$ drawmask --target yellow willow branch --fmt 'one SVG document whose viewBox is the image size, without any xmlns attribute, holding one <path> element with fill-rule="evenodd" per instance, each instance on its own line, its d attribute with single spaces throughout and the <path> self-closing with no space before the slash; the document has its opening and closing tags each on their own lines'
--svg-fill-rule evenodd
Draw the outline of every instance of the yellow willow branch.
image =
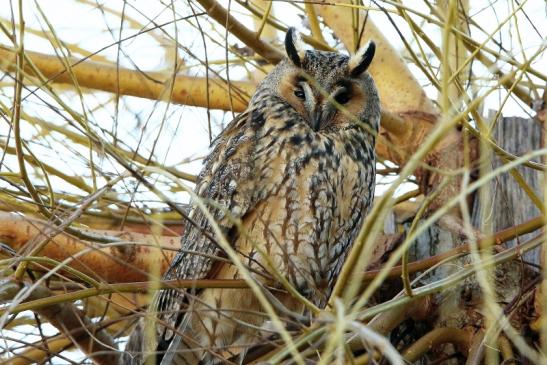
<svg viewBox="0 0 547 365">
<path fill-rule="evenodd" d="M 311 46 L 316 49 L 326 51 L 335 51 L 335 49 L 331 47 L 326 43 L 318 40 L 312 36 L 301 34 L 303 41 Z M 236 0 L 237 3 L 242 6 L 246 9 L 252 14 L 256 17 L 262 18 L 265 13 L 251 2 L 242 0 Z M 271 16 L 266 19 L 267 23 L 276 29 L 284 33 L 287 33 L 288 28 L 279 22 L 279 20 Z"/>
<path fill-rule="evenodd" d="M 106 365 L 117 364 L 119 353 L 112 336 L 91 321 L 85 314 L 73 304 L 68 302 L 63 302 L 35 308 L 35 312 L 47 319 L 56 328 L 67 337 L 72 339 L 78 347 L 92 359 L 96 365 Z M 47 288 L 43 286 L 32 287 L 21 285 L 13 280 L 3 283 L 0 292 L 0 302 L 5 303 L 14 300 L 21 300 L 31 303 L 42 300 L 49 300 L 54 294 Z M 11 302 L 5 310 L 9 311 L 13 305 L 16 309 L 18 306 Z"/>
<path fill-rule="evenodd" d="M 121 230 L 146 234 L 151 234 L 152 227 L 155 233 L 164 236 L 179 236 L 183 233 L 184 222 L 176 212 L 168 211 L 155 211 L 150 214 L 144 214 L 138 211 L 135 207 L 131 207 L 127 210 L 126 204 L 106 195 L 108 202 L 99 203 L 94 209 L 85 211 L 77 220 L 79 227 L 84 226 L 93 230 L 104 231 L 115 231 L 117 232 Z M 0 192 L 0 211 L 24 213 L 29 217 L 38 218 L 39 212 L 34 204 L 26 202 L 22 198 L 25 194 L 11 190 L 7 190 Z M 66 209 L 73 210 L 76 204 L 84 198 L 79 195 L 72 195 L 61 193 L 57 193 L 56 198 L 67 201 L 73 204 L 58 203 L 57 207 L 62 210 Z M 13 178 L 7 177 L 4 173 L 0 175 L 16 184 L 18 177 Z M 112 204 L 118 205 L 118 208 L 113 208 Z M 161 227 L 161 232 L 156 231 Z"/>
<path fill-rule="evenodd" d="M 275 64 L 282 60 L 284 56 L 284 53 L 267 43 L 260 40 L 256 33 L 250 30 L 244 26 L 224 8 L 214 0 L 197 0 L 198 3 L 204 8 L 208 15 L 216 21 L 244 43 L 269 62 Z"/>
<path fill-rule="evenodd" d="M 273 8 L 273 2 L 264 0 L 252 0 L 253 5 L 260 9 L 264 11 L 263 15 L 261 17 L 253 16 L 254 27 L 256 30 L 256 36 L 262 40 L 269 42 L 277 40 L 277 30 L 267 22 L 269 18 L 273 17 L 274 13 Z"/>
<path fill-rule="evenodd" d="M 538 216 L 518 225 L 500 231 L 490 236 L 480 239 L 477 243 L 478 247 L 482 249 L 494 245 L 499 245 L 507 241 L 515 238 L 535 231 L 545 226 L 545 222 L 543 216 Z M 470 244 L 463 244 L 447 251 L 421 260 L 410 263 L 408 269 L 409 273 L 415 273 L 429 269 L 442 262 L 452 257 L 456 257 L 461 254 L 470 252 Z M 367 283 L 374 279 L 382 271 L 374 269 L 367 271 L 363 274 L 363 282 Z M 402 266 L 395 266 L 388 272 L 387 278 L 393 278 L 400 277 L 402 273 Z"/>
<path fill-rule="evenodd" d="M 106 321 L 96 323 L 99 328 L 103 329 L 110 335 L 115 336 L 121 331 L 126 330 L 132 318 L 124 320 L 122 317 L 132 314 L 148 304 L 151 296 L 136 292 L 134 293 L 112 293 L 102 296 L 93 296 L 85 299 L 85 314 L 87 318 L 107 318 Z M 43 339 L 28 345 L 24 351 L 19 352 L 8 359 L 3 361 L 1 365 L 19 365 L 42 364 L 50 357 L 72 348 L 75 344 L 73 340 L 61 334 L 56 336 Z M 60 285 L 61 294 L 66 294 L 67 286 L 69 283 L 63 281 Z M 51 287 L 55 284 L 51 282 L 47 284 L 53 294 L 52 299 L 60 294 Z M 36 321 L 29 321 L 28 325 L 36 325 Z M 77 285 L 77 290 L 81 290 L 81 285 Z M 108 323 L 105 327 L 104 322 Z"/>
<path fill-rule="evenodd" d="M 71 347 L 72 341 L 64 336 L 61 335 L 45 340 L 47 344 L 47 349 L 43 347 L 44 343 L 43 341 L 39 341 L 33 344 L 33 346 L 22 352 L 17 354 L 13 357 L 2 362 L 3 365 L 27 365 L 40 363 L 44 363 L 51 354 L 59 353 L 63 351 L 67 348 Z"/>
<path fill-rule="evenodd" d="M 38 313 L 46 313 L 53 314 L 57 324 L 61 324 L 60 332 L 65 333 L 53 337 L 45 338 L 29 345 L 22 351 L 3 361 L 2 365 L 19 365 L 42 364 L 50 357 L 72 348 L 78 344 L 85 345 L 84 341 L 92 342 L 97 339 L 97 331 L 100 337 L 110 338 L 127 329 L 129 320 L 121 318 L 133 313 L 149 303 L 150 296 L 138 293 L 111 293 L 104 296 L 93 296 L 85 299 L 85 313 L 79 311 L 77 319 L 82 319 L 81 323 L 90 323 L 90 318 L 109 318 L 105 321 L 95 322 L 91 330 L 96 329 L 95 333 L 91 332 L 89 326 L 85 329 L 76 327 L 73 322 L 66 321 L 63 311 L 66 316 L 66 308 L 75 309 L 71 306 L 66 306 L 66 302 L 56 302 L 44 307 L 33 306 Z M 49 289 L 39 286 L 37 291 L 52 294 L 48 297 L 27 298 L 24 304 L 29 305 L 53 299 L 59 299 L 58 295 L 66 294 L 68 282 L 62 282 L 60 286 L 61 294 L 50 288 L 56 284 L 50 281 L 48 285 Z M 93 353 L 95 349 L 84 346 L 84 351 L 88 354 Z M 81 285 L 76 285 L 77 290 L 81 290 Z M 68 318 L 72 317 L 74 313 L 68 313 Z M 36 325 L 35 321 L 26 324 Z M 79 332 L 82 336 L 75 336 Z M 62 311 L 57 314 L 55 310 Z M 110 349 L 106 350 L 111 353 Z"/>
<path fill-rule="evenodd" d="M 246 289 L 250 287 L 244 279 L 173 279 L 174 280 L 137 282 L 112 284 L 102 284 L 97 287 L 88 288 L 75 291 L 52 295 L 46 297 L 30 298 L 22 303 L 12 307 L 0 309 L 0 315 L 7 313 L 14 314 L 29 310 L 36 311 L 43 308 L 47 308 L 58 304 L 69 303 L 101 295 L 107 295 L 115 293 L 146 293 L 152 290 L 159 290 L 183 288 L 190 289 L 218 288 L 227 289 Z M 2 286 L 0 292 L 0 301 L 8 297 L 12 292 L 7 285 L 13 283 L 11 282 Z"/>
<path fill-rule="evenodd" d="M 140 72 L 112 65 L 68 57 L 66 61 L 71 67 L 73 75 L 81 88 L 82 87 L 157 100 L 161 99 L 172 76 L 171 74 L 156 72 Z M 245 110 L 249 97 L 254 90 L 255 86 L 248 82 L 231 81 L 230 86 L 232 90 L 232 98 L 230 102 L 227 81 L 211 77 L 209 81 L 209 104 L 212 109 L 230 110 L 232 104 L 235 112 Z M 172 102 L 194 106 L 207 106 L 207 78 L 186 76 L 176 76 L 171 97 Z M 43 75 L 54 83 L 73 85 L 73 81 L 63 62 L 56 56 L 26 51 L 26 54 Z M 4 46 L 0 46 L 0 69 L 10 72 L 14 71 L 16 66 L 15 59 L 16 55 L 14 50 Z M 27 75 L 32 75 L 31 69 L 27 64 L 24 70 Z"/>
<path fill-rule="evenodd" d="M 315 9 L 312 3 L 306 1 L 305 5 L 305 9 L 308 16 L 309 23 L 312 34 L 314 38 L 320 42 L 325 44 L 327 43 L 323 37 L 319 24 L 319 23 Z"/>
<path fill-rule="evenodd" d="M 448 112 L 450 109 L 457 110 L 461 109 L 463 88 L 465 84 L 465 80 L 468 76 L 469 65 L 466 67 L 461 66 L 465 63 L 467 52 L 463 44 L 459 33 L 452 32 L 452 28 L 456 28 L 464 34 L 468 34 L 468 30 L 465 19 L 469 10 L 469 0 L 462 0 L 457 3 L 450 3 L 450 0 L 442 0 L 437 5 L 437 11 L 442 14 L 447 20 L 444 29 L 442 41 L 442 47 L 441 66 L 443 91 L 439 96 L 439 103 L 442 107 L 444 112 Z"/>
<path fill-rule="evenodd" d="M 471 344 L 472 332 L 456 328 L 440 327 L 442 328 L 436 328 L 429 332 L 411 345 L 402 354 L 403 356 L 408 363 L 412 363 L 416 362 L 429 351 L 440 345 L 447 343 L 453 343 L 465 356 L 469 351 Z"/>
<path fill-rule="evenodd" d="M 101 143 L 108 145 L 120 155 L 128 159 L 133 160 L 143 165 L 147 165 L 160 167 L 180 178 L 188 181 L 195 182 L 197 177 L 179 170 L 173 167 L 163 165 L 160 163 L 149 159 L 137 153 L 137 152 L 124 149 L 119 146 L 112 145 L 105 141 Z M 41 126 L 48 132 L 54 131 L 64 135 L 72 141 L 86 147 L 88 143 L 88 138 L 81 134 L 74 132 L 66 125 L 58 125 L 22 112 L 20 117 L 29 123 Z M 85 180 L 80 177 L 66 175 L 41 161 L 44 170 L 57 176 L 79 188 L 87 192 L 91 192 L 92 188 L 85 185 Z M 0 139 L 0 146 L 12 155 L 15 151 L 12 147 L 8 147 L 6 143 Z M 33 156 L 25 155 L 25 159 L 31 164 L 36 165 L 37 161 L 33 160 Z M 6 115 L 11 115 L 8 106 L 3 105 L 0 101 L 0 105 Z M 249 88 L 253 87 L 251 84 Z"/>
<path fill-rule="evenodd" d="M 86 192 L 90 193 L 94 190 L 84 182 L 86 181 L 81 177 L 79 176 L 70 175 L 66 174 L 59 170 L 41 161 L 37 161 L 32 155 L 28 154 L 23 155 L 24 160 L 30 164 L 34 168 L 38 169 L 40 164 L 46 172 L 56 176 L 62 179 L 66 182 Z M 4 152 L 8 154 L 15 155 L 17 150 L 14 147 L 8 146 L 6 142 L 0 139 L 0 147 Z"/>
<path fill-rule="evenodd" d="M 120 242 L 115 245 L 104 245 L 81 240 L 71 235 L 64 233 L 59 234 L 53 238 L 42 249 L 39 254 L 54 260 L 62 262 L 68 258 L 75 257 L 69 266 L 89 276 L 110 282 L 126 282 L 141 281 L 149 279 L 147 273 L 160 266 L 161 272 L 165 271 L 175 252 L 180 246 L 178 237 L 160 237 L 130 232 L 102 231 L 110 236 L 114 236 L 127 243 L 122 246 Z M 47 227 L 47 222 L 14 214 L 0 213 L 0 239 L 16 251 L 22 251 L 25 247 L 26 243 L 42 233 Z"/>
</svg>

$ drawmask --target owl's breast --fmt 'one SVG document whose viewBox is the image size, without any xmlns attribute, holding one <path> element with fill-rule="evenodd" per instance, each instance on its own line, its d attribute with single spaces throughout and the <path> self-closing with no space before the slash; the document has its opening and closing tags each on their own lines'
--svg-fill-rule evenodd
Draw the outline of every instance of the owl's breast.
<svg viewBox="0 0 547 365">
<path fill-rule="evenodd" d="M 374 192 L 369 188 L 375 179 L 370 159 L 358 158 L 347 153 L 346 141 L 335 136 L 326 136 L 304 132 L 291 134 L 279 135 L 271 134 L 263 139 L 275 139 L 275 143 L 265 141 L 272 148 L 258 149 L 254 162 L 258 184 L 265 188 L 256 193 L 269 192 L 267 196 L 255 197 L 260 202 L 243 220 L 244 238 L 242 244 L 249 248 L 250 266 L 256 260 L 256 268 L 267 267 L 285 276 L 298 287 L 317 292 L 327 292 L 355 236 Z"/>
</svg>

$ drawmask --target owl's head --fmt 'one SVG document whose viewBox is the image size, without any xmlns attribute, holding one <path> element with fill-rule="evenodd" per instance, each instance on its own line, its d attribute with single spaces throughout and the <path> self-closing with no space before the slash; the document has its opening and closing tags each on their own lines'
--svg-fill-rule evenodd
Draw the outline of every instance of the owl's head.
<svg viewBox="0 0 547 365">
<path fill-rule="evenodd" d="M 349 123 L 354 123 L 358 120 L 369 126 L 372 131 L 377 131 L 380 117 L 380 105 L 377 91 L 373 81 L 367 70 L 374 57 L 375 49 L 374 41 L 369 42 L 354 55 L 350 57 L 341 53 L 312 50 L 304 50 L 299 35 L 294 28 L 290 28 L 286 34 L 285 45 L 287 56 L 265 79 L 259 88 L 282 98 L 296 110 L 314 131 L 319 131 L 332 128 L 342 128 Z"/>
</svg>

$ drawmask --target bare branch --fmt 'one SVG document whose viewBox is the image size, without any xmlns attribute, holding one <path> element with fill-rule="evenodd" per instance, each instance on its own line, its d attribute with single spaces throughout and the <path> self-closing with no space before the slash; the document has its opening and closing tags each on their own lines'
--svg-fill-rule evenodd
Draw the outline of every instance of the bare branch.
<svg viewBox="0 0 547 365">
<path fill-rule="evenodd" d="M 238 38 L 244 43 L 272 64 L 276 64 L 284 58 L 284 54 L 267 43 L 260 40 L 256 33 L 248 29 L 231 15 L 219 4 L 213 0 L 195 0 L 203 6 L 208 15 L 224 27 L 226 27 L 229 32 Z"/>
<path fill-rule="evenodd" d="M 111 336 L 103 329 L 92 323 L 90 319 L 80 310 L 71 303 L 57 303 L 34 310 L 46 319 L 62 333 L 73 341 L 82 351 L 90 356 L 97 365 L 108 365 L 117 364 L 119 355 L 118 349 Z M 38 286 L 33 290 L 26 287 L 21 287 L 14 281 L 8 283 L 4 282 L 1 288 L 6 290 L 0 290 L 0 301 L 6 302 L 11 300 L 22 290 L 32 290 L 30 293 L 25 293 L 26 297 L 24 301 L 32 301 L 52 297 L 53 293 L 47 288 L 43 286 Z"/>
<path fill-rule="evenodd" d="M 62 262 L 71 257 L 75 259 L 68 265 L 86 274 L 110 282 L 130 282 L 147 280 L 147 273 L 152 272 L 160 265 L 162 272 L 166 269 L 173 256 L 175 251 L 180 246 L 178 237 L 159 237 L 137 233 L 113 231 L 96 232 L 118 237 L 122 241 L 113 245 L 103 245 L 82 240 L 66 233 L 61 233 L 52 238 L 49 243 L 42 248 L 40 255 Z M 42 233 L 47 226 L 47 222 L 18 215 L 5 213 L 0 213 L 0 238 L 15 250 L 20 251 L 25 248 L 26 243 Z"/>
<path fill-rule="evenodd" d="M 72 73 L 81 87 L 146 98 L 160 100 L 167 91 L 173 74 L 154 72 L 143 73 L 109 64 L 105 64 L 92 61 L 85 61 L 69 57 L 67 62 L 71 65 Z M 234 111 L 245 111 L 250 94 L 254 91 L 254 86 L 247 82 L 231 81 L 232 95 L 231 103 L 227 83 L 223 80 L 210 78 L 209 83 L 209 104 L 211 108 L 229 110 L 233 103 Z M 177 103 L 194 106 L 207 106 L 207 82 L 206 78 L 186 76 L 175 76 L 171 100 Z M 63 62 L 57 57 L 34 52 L 24 52 L 40 72 L 53 83 L 74 85 L 73 81 Z M 0 46 L 0 68 L 7 71 L 14 71 L 16 53 L 10 48 Z M 28 75 L 32 74 L 30 66 L 26 65 L 25 71 Z"/>
</svg>

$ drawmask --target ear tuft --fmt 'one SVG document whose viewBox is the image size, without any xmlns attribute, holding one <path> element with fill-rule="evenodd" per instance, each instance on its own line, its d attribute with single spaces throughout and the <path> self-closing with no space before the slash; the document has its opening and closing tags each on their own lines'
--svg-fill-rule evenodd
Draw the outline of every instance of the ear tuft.
<svg viewBox="0 0 547 365">
<path fill-rule="evenodd" d="M 302 62 L 305 55 L 305 51 L 303 46 L 301 37 L 298 31 L 294 27 L 290 27 L 287 32 L 285 39 L 285 47 L 288 58 L 290 59 L 295 66 L 300 67 L 302 66 Z"/>
<path fill-rule="evenodd" d="M 349 59 L 348 66 L 349 72 L 351 77 L 357 77 L 361 74 L 367 70 L 374 57 L 376 45 L 372 40 L 366 44 L 358 50 L 356 54 Z"/>
</svg>

